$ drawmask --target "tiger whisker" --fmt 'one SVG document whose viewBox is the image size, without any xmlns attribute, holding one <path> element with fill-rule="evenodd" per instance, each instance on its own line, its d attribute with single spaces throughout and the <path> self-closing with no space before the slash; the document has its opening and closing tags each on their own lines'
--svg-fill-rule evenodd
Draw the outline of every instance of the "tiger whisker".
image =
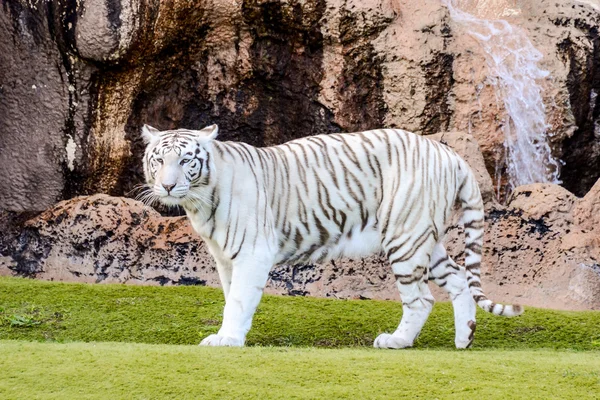
<svg viewBox="0 0 600 400">
<path fill-rule="evenodd" d="M 124 194 L 127 196 L 129 196 L 138 191 L 148 190 L 150 187 L 151 186 L 146 183 L 142 183 L 134 186 L 131 190 Z"/>
<path fill-rule="evenodd" d="M 199 193 L 190 191 L 189 193 L 188 191 L 188 197 L 190 198 L 201 202 L 201 204 L 208 205 L 206 206 L 213 207 L 214 206 L 214 202 L 210 199 L 207 197 L 203 196 Z"/>
</svg>

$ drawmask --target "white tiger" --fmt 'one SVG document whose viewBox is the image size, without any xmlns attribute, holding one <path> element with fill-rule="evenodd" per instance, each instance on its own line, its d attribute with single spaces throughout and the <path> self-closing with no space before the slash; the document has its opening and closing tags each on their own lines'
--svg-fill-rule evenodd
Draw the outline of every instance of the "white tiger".
<svg viewBox="0 0 600 400">
<path fill-rule="evenodd" d="M 281 263 L 322 262 L 340 257 L 363 257 L 380 251 L 389 259 L 403 303 L 403 313 L 399 326 L 393 334 L 381 333 L 373 342 L 377 348 L 403 348 L 412 346 L 432 309 L 434 301 L 426 282 L 432 280 L 448 292 L 452 300 L 455 316 L 455 344 L 458 349 L 471 346 L 475 329 L 475 303 L 485 310 L 498 315 L 515 316 L 522 312 L 522 307 L 496 304 L 486 298 L 480 286 L 480 265 L 483 240 L 484 212 L 480 191 L 471 169 L 454 151 L 439 143 L 398 129 L 384 129 L 356 133 L 320 135 L 294 140 L 278 146 L 258 148 L 242 143 L 217 141 L 218 128 L 215 124 L 198 131 L 180 129 L 161 132 L 146 125 L 141 130 L 147 146 L 144 161 L 144 169 L 148 186 L 144 200 L 183 206 L 194 229 L 204 240 L 216 263 L 225 298 L 223 322 L 219 331 L 203 340 L 200 345 L 219 346 L 243 346 L 272 266 Z M 466 237 L 466 267 L 458 266 L 447 254 L 442 242 L 456 201 L 461 205 Z"/>
</svg>

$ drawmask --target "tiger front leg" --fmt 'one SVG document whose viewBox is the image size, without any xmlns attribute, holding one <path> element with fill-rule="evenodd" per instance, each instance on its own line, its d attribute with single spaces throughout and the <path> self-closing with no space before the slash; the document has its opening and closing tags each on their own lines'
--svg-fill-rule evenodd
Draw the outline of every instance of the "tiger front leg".
<svg viewBox="0 0 600 400">
<path fill-rule="evenodd" d="M 248 257 L 237 257 L 232 263 L 232 278 L 224 309 L 222 326 L 218 332 L 206 338 L 199 344 L 205 346 L 233 346 L 240 347 L 244 345 L 247 334 L 251 326 L 253 316 L 262 296 L 268 277 L 269 272 L 273 264 L 273 258 L 259 260 Z"/>
<path fill-rule="evenodd" d="M 220 260 L 216 260 L 216 265 L 223 292 L 224 294 L 225 302 L 227 302 L 227 298 L 229 294 L 232 281 L 232 267 L 230 262 Z"/>
</svg>

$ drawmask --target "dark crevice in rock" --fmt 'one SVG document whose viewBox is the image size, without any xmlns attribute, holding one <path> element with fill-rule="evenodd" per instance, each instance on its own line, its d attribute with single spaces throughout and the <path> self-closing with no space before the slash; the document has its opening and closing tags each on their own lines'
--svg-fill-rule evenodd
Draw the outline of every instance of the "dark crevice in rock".
<svg viewBox="0 0 600 400">
<path fill-rule="evenodd" d="M 319 24 L 326 3 L 322 0 L 307 4 L 293 3 L 288 5 L 277 3 L 244 2 L 243 7 L 244 20 L 252 37 L 252 43 L 249 49 L 252 73 L 241 80 L 239 84 L 217 94 L 215 98 L 209 97 L 208 90 L 209 73 L 207 66 L 210 61 L 196 32 L 194 42 L 185 47 L 185 54 L 176 49 L 163 50 L 161 57 L 177 57 L 177 66 L 170 70 L 149 71 L 136 99 L 126 129 L 133 156 L 126 161 L 121 179 L 111 194 L 116 195 L 129 193 L 134 184 L 143 181 L 141 157 L 145 146 L 138 131 L 144 122 L 161 129 L 170 129 L 178 127 L 197 129 L 216 122 L 220 128 L 219 139 L 243 141 L 258 146 L 278 144 L 302 136 L 340 131 L 332 112 L 318 102 L 319 86 L 323 76 L 322 65 L 323 39 Z M 227 104 L 234 102 L 236 108 L 232 109 Z M 305 11 L 306 7 L 312 9 L 308 15 Z M 161 60 L 158 65 L 169 65 Z"/>
<path fill-rule="evenodd" d="M 600 40 L 597 27 L 587 27 L 586 31 L 593 44 L 593 53 L 586 55 L 583 60 L 579 55 L 580 51 L 569 37 L 558 45 L 559 50 L 568 66 L 569 70 L 567 85 L 570 97 L 571 108 L 578 128 L 572 136 L 563 143 L 563 160 L 565 164 L 561 173 L 564 187 L 578 196 L 584 196 L 600 177 L 600 114 Z M 585 28 L 579 24 L 580 29 Z"/>
<path fill-rule="evenodd" d="M 48 25 L 50 36 L 57 44 L 64 59 L 69 52 L 76 53 L 76 34 L 75 34 L 77 23 L 77 1 L 71 1 L 57 2 L 49 1 L 44 3 L 46 4 L 46 12 L 48 20 Z M 70 60 L 68 60 L 70 67 Z"/>
<path fill-rule="evenodd" d="M 108 12 L 107 18 L 114 36 L 116 44 L 114 49 L 111 50 L 111 52 L 118 50 L 120 40 L 121 16 L 121 0 L 106 0 L 106 5 Z"/>
<path fill-rule="evenodd" d="M 2 5 L 5 11 L 8 11 L 11 16 L 13 16 L 12 21 L 13 27 L 15 34 L 13 38 L 14 40 L 18 40 L 18 35 L 23 35 L 24 31 L 30 32 L 34 40 L 34 43 L 38 46 L 44 42 L 47 30 L 46 20 L 46 16 L 44 8 L 40 7 L 36 9 L 32 9 L 24 6 L 20 1 L 12 0 L 2 0 Z"/>
<path fill-rule="evenodd" d="M 72 139 L 77 145 L 77 150 L 80 155 L 73 163 L 72 168 L 69 166 L 67 161 L 63 162 L 62 166 L 65 182 L 62 195 L 63 199 L 70 199 L 77 196 L 83 195 L 87 195 L 95 193 L 89 182 L 94 180 L 95 176 L 93 175 L 90 167 L 92 162 L 90 151 L 90 143 L 89 138 L 93 123 L 97 114 L 97 105 L 100 92 L 100 78 L 103 71 L 96 70 L 90 74 L 91 76 L 86 89 L 89 93 L 89 98 L 86 112 L 83 118 L 83 129 L 78 136 L 73 136 Z"/>
<path fill-rule="evenodd" d="M 194 277 L 183 277 L 178 280 L 175 284 L 189 286 L 206 286 L 206 280 L 199 279 Z"/>
<path fill-rule="evenodd" d="M 452 88 L 454 84 L 453 69 L 454 55 L 446 53 L 436 53 L 430 62 L 422 66 L 427 84 L 426 104 L 423 114 L 425 123 L 421 133 L 425 135 L 438 133 L 449 129 L 452 113 L 450 107 L 449 98 L 452 92 Z"/>
<path fill-rule="evenodd" d="M 240 122 L 223 125 L 227 130 L 226 139 L 244 141 L 254 145 L 265 146 L 273 145 L 304 136 L 338 131 L 339 127 L 333 121 L 333 114 L 318 102 L 319 86 L 322 79 L 323 39 L 319 23 L 325 9 L 325 0 L 317 0 L 302 4 L 294 2 L 290 4 L 270 3 L 249 0 L 244 2 L 242 7 L 244 20 L 250 30 L 253 40 L 249 51 L 252 68 L 252 75 L 242 81 L 239 92 L 234 95 L 239 101 L 234 118 Z"/>
<path fill-rule="evenodd" d="M 357 16 L 348 10 L 343 10 L 340 19 L 340 40 L 343 47 L 342 52 L 344 59 L 344 67 L 338 83 L 339 98 L 342 102 L 337 120 L 342 121 L 341 128 L 347 131 L 359 131 L 379 128 L 383 126 L 387 108 L 383 95 L 383 59 L 377 55 L 371 42 L 393 19 L 389 19 L 377 24 L 368 25 L 362 30 L 357 29 Z"/>
</svg>

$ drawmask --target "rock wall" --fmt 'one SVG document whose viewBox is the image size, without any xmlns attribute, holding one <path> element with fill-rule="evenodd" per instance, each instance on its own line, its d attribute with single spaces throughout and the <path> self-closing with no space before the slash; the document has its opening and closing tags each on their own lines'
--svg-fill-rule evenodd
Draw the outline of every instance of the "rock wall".
<svg viewBox="0 0 600 400">
<path fill-rule="evenodd" d="M 562 174 L 564 190 L 552 185 L 518 189 L 506 208 L 494 201 L 494 175 L 503 156 L 502 124 L 507 123 L 505 111 L 496 98 L 480 45 L 453 22 L 439 0 L 213 0 L 197 1 L 175 0 L 2 0 L 0 8 L 0 164 L 0 273 L 89 282 L 184 283 L 217 285 L 212 262 L 183 219 L 168 219 L 126 198 L 97 195 L 131 196 L 133 188 L 142 181 L 140 125 L 145 122 L 162 129 L 220 124 L 222 140 L 241 140 L 256 145 L 270 145 L 306 135 L 384 127 L 398 127 L 437 138 L 461 151 L 476 171 L 485 198 L 488 217 L 485 287 L 495 299 L 562 308 L 598 308 L 598 179 L 600 175 L 600 66 L 600 3 L 596 0 L 484 1 L 460 0 L 485 19 L 501 17 L 524 30 L 544 56 L 541 65 L 552 74 L 542 83 L 553 151 L 565 161 Z M 281 266 L 272 272 L 270 284 L 273 292 L 345 297 L 396 298 L 396 293 L 383 260 L 371 259 L 316 266 Z M 457 230 L 450 238 L 453 250 L 460 249 Z"/>
<path fill-rule="evenodd" d="M 242 140 L 257 145 L 269 145 L 305 135 L 383 127 L 399 127 L 426 135 L 454 129 L 470 132 L 481 144 L 488 170 L 492 175 L 503 152 L 501 126 L 506 121 L 502 107 L 497 104 L 493 87 L 488 84 L 482 48 L 451 21 L 440 0 L 280 0 L 133 1 L 3 0 L 0 9 L 0 117 L 0 186 L 12 188 L 0 192 L 0 209 L 19 212 L 44 210 L 62 199 L 97 193 L 126 196 L 141 179 L 140 158 L 143 146 L 138 134 L 142 122 L 164 129 L 176 127 L 196 128 L 218 122 L 224 139 Z M 552 79 L 543 84 L 554 150 L 566 163 L 563 171 L 564 187 L 582 197 L 600 176 L 600 152 L 596 132 L 599 125 L 598 2 L 540 0 L 536 3 L 495 0 L 476 10 L 489 19 L 499 15 L 525 30 L 544 56 L 542 66 L 551 72 Z M 510 14 L 502 14 L 510 4 Z"/>
</svg>

